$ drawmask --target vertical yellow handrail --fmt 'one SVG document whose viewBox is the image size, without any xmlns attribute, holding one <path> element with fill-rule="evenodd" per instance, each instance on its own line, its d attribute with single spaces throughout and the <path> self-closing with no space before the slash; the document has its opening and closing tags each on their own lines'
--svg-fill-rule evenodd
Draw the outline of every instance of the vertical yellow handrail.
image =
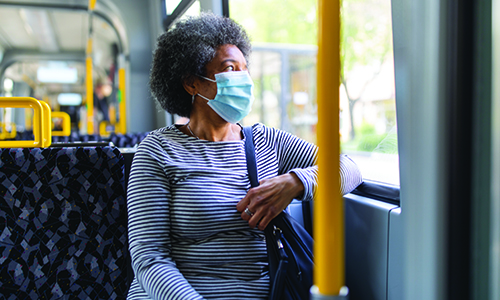
<svg viewBox="0 0 500 300">
<path fill-rule="evenodd" d="M 122 134 L 126 134 L 127 129 L 126 126 L 126 73 L 124 68 L 120 68 L 118 73 L 119 87 L 119 115 L 120 117 L 118 125 L 115 131 Z"/>
<path fill-rule="evenodd" d="M 87 119 L 87 133 L 91 135 L 94 134 L 94 115 L 93 84 L 93 76 L 92 74 L 93 70 L 93 66 L 92 59 L 89 55 L 86 59 L 86 91 L 87 97 L 86 96 Z"/>
<path fill-rule="evenodd" d="M 314 212 L 314 235 L 315 239 L 314 252 L 315 261 L 313 294 L 328 296 L 338 296 L 345 282 L 344 225 L 344 215 L 343 200 L 340 194 L 339 165 L 339 97 L 340 75 L 340 0 L 319 0 L 318 10 L 319 14 L 319 28 L 317 76 L 318 80 L 318 139 L 319 155 L 318 159 L 319 171 L 317 196 Z"/>
<path fill-rule="evenodd" d="M 109 107 L 109 119 L 110 119 L 109 123 L 113 125 L 117 124 L 116 123 L 116 108 L 114 104 L 111 104 Z"/>
<path fill-rule="evenodd" d="M 89 32 L 86 51 L 86 97 L 87 119 L 87 133 L 90 135 L 94 134 L 94 101 L 93 94 L 94 90 L 93 85 L 93 59 L 92 61 L 93 42 L 92 38 L 93 32 L 93 13 L 95 8 L 96 0 L 89 0 L 88 4 L 89 20 Z"/>
<path fill-rule="evenodd" d="M 95 8 L 96 0 L 89 0 L 89 2 L 88 6 L 89 10 L 93 11 Z"/>
<path fill-rule="evenodd" d="M 42 132 L 42 147 L 46 148 L 50 146 L 52 141 L 51 122 L 51 109 L 48 103 L 44 101 L 39 101 L 42 106 L 42 114 L 43 118 L 41 122 Z"/>
<path fill-rule="evenodd" d="M 31 110 L 25 110 L 25 114 L 24 112 L 25 118 L 25 130 L 29 131 L 32 130 L 33 126 L 33 115 Z"/>
</svg>

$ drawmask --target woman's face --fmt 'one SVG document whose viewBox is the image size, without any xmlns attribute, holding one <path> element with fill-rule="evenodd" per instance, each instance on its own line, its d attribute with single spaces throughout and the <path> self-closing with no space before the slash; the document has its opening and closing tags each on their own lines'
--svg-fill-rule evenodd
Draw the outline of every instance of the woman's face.
<svg viewBox="0 0 500 300">
<path fill-rule="evenodd" d="M 221 46 L 217 49 L 215 57 L 206 65 L 206 77 L 215 80 L 215 74 L 234 71 L 247 71 L 247 63 L 241 51 L 234 45 L 227 44 Z M 214 98 L 217 92 L 217 84 L 199 77 L 198 84 L 198 93 L 203 95 L 210 99 Z"/>
</svg>

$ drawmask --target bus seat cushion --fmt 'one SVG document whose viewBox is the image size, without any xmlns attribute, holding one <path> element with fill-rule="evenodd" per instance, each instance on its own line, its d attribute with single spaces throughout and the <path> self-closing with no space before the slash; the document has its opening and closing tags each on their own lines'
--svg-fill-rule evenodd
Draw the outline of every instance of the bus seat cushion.
<svg viewBox="0 0 500 300">
<path fill-rule="evenodd" d="M 126 204 L 123 173 L 123 158 L 118 149 L 109 147 L 97 148 L 0 149 L 0 254 L 0 295 L 17 295 L 18 299 L 51 299 L 69 295 L 74 298 L 85 299 L 112 299 L 126 295 L 126 276 L 128 259 L 126 231 Z"/>
</svg>

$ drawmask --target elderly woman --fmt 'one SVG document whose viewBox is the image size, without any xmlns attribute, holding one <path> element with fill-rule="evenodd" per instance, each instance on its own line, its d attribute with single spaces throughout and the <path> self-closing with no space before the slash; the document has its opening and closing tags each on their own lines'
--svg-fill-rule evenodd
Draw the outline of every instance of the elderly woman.
<svg viewBox="0 0 500 300">
<path fill-rule="evenodd" d="M 315 166 L 317 150 L 315 146 L 283 131 L 258 124 L 252 125 L 260 186 L 251 189 L 245 159 L 244 140 L 251 137 L 244 136 L 238 122 L 250 112 L 253 99 L 252 89 L 253 85 L 247 67 L 251 46 L 245 31 L 232 20 L 210 14 L 202 14 L 179 22 L 170 30 L 159 37 L 151 72 L 150 86 L 153 95 L 161 106 L 170 113 L 189 118 L 186 125 L 173 125 L 151 132 L 140 145 L 133 161 L 128 190 L 129 240 L 135 278 L 129 291 L 128 299 L 267 299 L 270 285 L 268 275 L 266 246 L 263 231 L 267 224 L 295 198 L 304 201 L 312 200 L 316 184 L 317 170 Z M 343 194 L 349 192 L 361 182 L 361 176 L 354 163 L 347 157 L 341 156 L 341 186 Z"/>
</svg>

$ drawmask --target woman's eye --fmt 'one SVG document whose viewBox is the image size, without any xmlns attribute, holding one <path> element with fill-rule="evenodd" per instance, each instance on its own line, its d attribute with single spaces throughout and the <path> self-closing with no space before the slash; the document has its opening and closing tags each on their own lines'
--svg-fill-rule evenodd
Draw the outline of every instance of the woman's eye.
<svg viewBox="0 0 500 300">
<path fill-rule="evenodd" d="M 228 68 L 227 66 L 225 70 L 228 71 L 234 71 L 234 66 L 228 66 Z"/>
</svg>

